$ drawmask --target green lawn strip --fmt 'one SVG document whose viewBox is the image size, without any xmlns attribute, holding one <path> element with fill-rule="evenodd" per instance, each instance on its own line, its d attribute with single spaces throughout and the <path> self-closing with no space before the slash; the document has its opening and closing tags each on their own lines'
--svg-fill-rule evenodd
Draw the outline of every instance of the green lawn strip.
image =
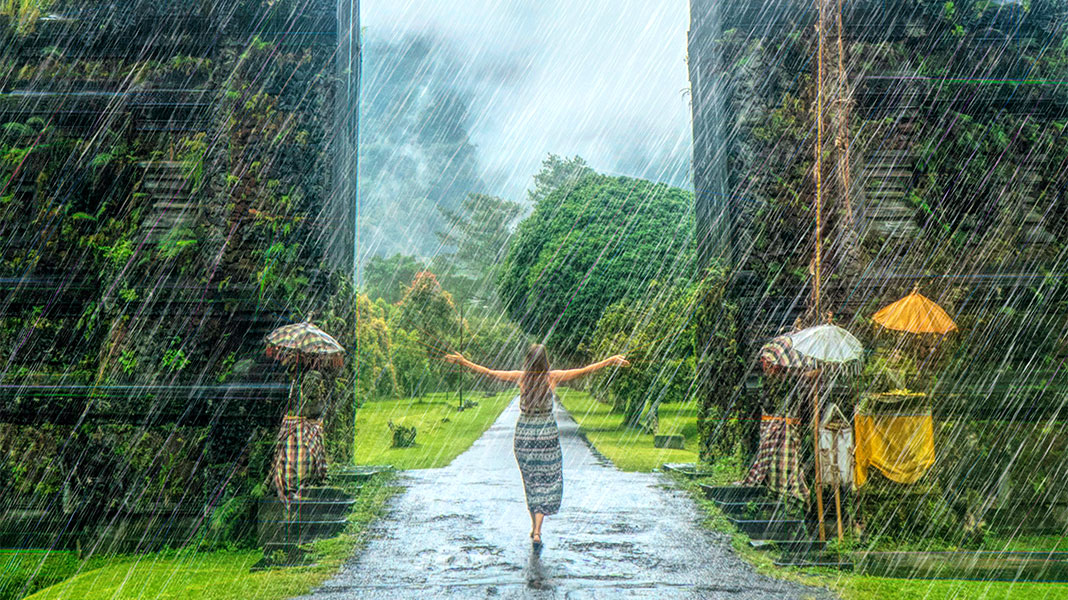
<svg viewBox="0 0 1068 600">
<path fill-rule="evenodd" d="M 86 569 L 105 564 L 106 560 L 94 559 L 87 561 L 80 559 L 75 551 L 35 549 L 28 550 L 0 550 L 0 600 L 15 600 L 28 594 L 60 582 Z"/>
<path fill-rule="evenodd" d="M 595 448 L 609 459 L 620 469 L 626 471 L 651 471 L 666 463 L 696 462 L 698 440 L 696 419 L 697 409 L 693 403 L 662 405 L 659 410 L 659 435 L 683 435 L 685 439 L 685 450 L 654 448 L 654 436 L 638 429 L 622 427 L 623 414 L 612 412 L 611 405 L 600 402 L 587 393 L 568 389 L 559 389 L 557 395 Z"/>
<path fill-rule="evenodd" d="M 367 542 L 367 525 L 380 515 L 388 499 L 400 489 L 388 476 L 382 476 L 364 486 L 349 517 L 350 524 L 344 533 L 337 537 L 316 542 L 310 545 L 317 564 L 311 567 L 278 568 L 251 573 L 248 569 L 262 557 L 260 550 L 195 551 L 191 549 L 175 550 L 136 556 L 112 556 L 106 565 L 82 573 L 28 597 L 33 600 L 132 600 L 141 598 L 216 600 L 276 600 L 306 594 L 334 574 L 351 554 Z"/>
<path fill-rule="evenodd" d="M 717 469 L 717 465 L 712 465 L 712 471 L 722 470 L 723 475 L 697 481 L 677 476 L 671 476 L 678 487 L 687 491 L 705 515 L 702 525 L 708 529 L 728 536 L 735 552 L 754 567 L 761 574 L 810 586 L 829 588 L 845 600 L 958 600 L 971 599 L 994 600 L 1068 599 L 1068 585 L 1053 583 L 963 581 L 957 580 L 916 580 L 876 577 L 829 569 L 776 567 L 773 553 L 751 548 L 749 536 L 737 531 L 713 502 L 705 498 L 699 483 L 722 485 L 737 479 L 740 473 L 731 466 Z M 1052 544 L 1052 539 L 1031 539 L 1032 546 Z"/>
<path fill-rule="evenodd" d="M 492 424 L 518 392 L 512 390 L 489 397 L 477 392 L 465 393 L 465 399 L 474 400 L 479 405 L 461 411 L 457 409 L 456 395 L 435 394 L 414 398 L 367 401 L 357 410 L 355 456 L 358 465 L 391 465 L 400 470 L 443 467 L 472 445 Z M 392 448 L 392 435 L 388 425 L 391 420 L 395 424 L 416 428 L 415 446 L 406 448 Z"/>
</svg>

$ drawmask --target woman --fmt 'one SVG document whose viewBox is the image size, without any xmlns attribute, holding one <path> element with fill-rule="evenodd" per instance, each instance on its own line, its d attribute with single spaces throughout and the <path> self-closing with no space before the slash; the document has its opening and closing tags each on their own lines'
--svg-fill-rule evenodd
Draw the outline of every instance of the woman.
<svg viewBox="0 0 1068 600">
<path fill-rule="evenodd" d="M 562 457 L 557 426 L 553 414 L 553 401 L 557 385 L 611 365 L 630 366 L 621 354 L 582 368 L 566 370 L 550 370 L 547 350 L 540 344 L 534 344 L 529 348 L 523 371 L 497 371 L 471 362 L 459 354 L 452 354 L 445 357 L 447 361 L 461 365 L 481 374 L 519 384 L 520 412 L 514 438 L 514 451 L 523 479 L 528 508 L 532 521 L 531 539 L 536 550 L 541 548 L 541 526 L 545 516 L 554 514 L 559 510 L 562 494 Z"/>
</svg>

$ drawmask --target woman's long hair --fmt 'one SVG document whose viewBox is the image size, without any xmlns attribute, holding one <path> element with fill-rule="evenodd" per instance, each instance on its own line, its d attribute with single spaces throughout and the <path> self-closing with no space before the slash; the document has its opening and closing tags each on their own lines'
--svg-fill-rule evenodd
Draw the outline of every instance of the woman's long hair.
<svg viewBox="0 0 1068 600">
<path fill-rule="evenodd" d="M 550 365 L 547 350 L 543 344 L 532 344 L 528 350 L 524 365 L 524 373 L 522 377 L 522 384 L 524 399 L 524 405 L 530 406 L 538 404 L 545 396 L 550 394 L 549 380 Z"/>
</svg>

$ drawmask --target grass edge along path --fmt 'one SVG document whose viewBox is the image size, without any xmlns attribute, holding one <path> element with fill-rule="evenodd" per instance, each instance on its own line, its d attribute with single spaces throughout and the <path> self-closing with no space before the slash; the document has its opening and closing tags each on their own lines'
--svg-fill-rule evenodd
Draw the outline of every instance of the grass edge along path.
<svg viewBox="0 0 1068 600">
<path fill-rule="evenodd" d="M 223 550 L 204 552 L 188 549 L 167 551 L 137 556 L 116 556 L 111 564 L 87 571 L 29 596 L 25 600 L 130 600 L 148 598 L 171 600 L 194 598 L 198 600 L 280 600 L 306 594 L 333 576 L 353 553 L 363 548 L 369 539 L 368 526 L 382 514 L 389 499 L 401 490 L 390 475 L 381 475 L 364 485 L 349 518 L 349 525 L 340 536 L 314 542 L 309 545 L 317 564 L 309 567 L 276 568 L 252 573 L 248 570 L 262 555 L 261 550 Z"/>
<path fill-rule="evenodd" d="M 830 589 L 844 600 L 973 600 L 1068 600 L 1068 585 L 1061 583 L 905 579 L 877 577 L 823 568 L 799 568 L 774 566 L 772 553 L 754 549 L 749 544 L 750 538 L 733 527 L 713 502 L 705 498 L 699 484 L 708 483 L 719 485 L 729 484 L 730 479 L 707 481 L 693 481 L 672 474 L 671 478 L 679 488 L 687 491 L 705 517 L 702 526 L 712 531 L 728 536 L 734 552 L 761 574 L 810 586 Z"/>
<path fill-rule="evenodd" d="M 623 414 L 612 412 L 612 405 L 599 401 L 586 392 L 563 388 L 558 390 L 560 401 L 579 425 L 580 430 L 594 447 L 622 471 L 651 471 L 666 463 L 679 463 L 696 462 L 698 455 L 696 449 L 698 445 L 696 418 L 697 409 L 694 403 L 661 405 L 659 412 L 659 433 L 684 435 L 685 450 L 654 447 L 654 436 L 638 429 L 622 427 Z"/>
<path fill-rule="evenodd" d="M 455 393 L 449 394 L 440 393 L 411 398 L 366 401 L 357 410 L 356 423 L 355 462 L 359 465 L 391 465 L 399 470 L 434 468 L 445 466 L 467 449 L 491 426 L 518 393 L 515 388 L 488 396 L 481 392 L 465 391 L 465 399 L 476 402 L 477 406 L 459 410 Z M 393 448 L 389 421 L 397 425 L 416 428 L 415 446 L 406 448 Z"/>
</svg>

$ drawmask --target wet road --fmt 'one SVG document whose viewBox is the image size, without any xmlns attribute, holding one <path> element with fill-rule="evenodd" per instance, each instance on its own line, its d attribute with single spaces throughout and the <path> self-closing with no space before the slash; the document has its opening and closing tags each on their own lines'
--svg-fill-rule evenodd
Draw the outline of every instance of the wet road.
<svg viewBox="0 0 1068 600">
<path fill-rule="evenodd" d="M 695 598 L 709 599 L 826 598 L 828 593 L 760 576 L 731 552 L 727 539 L 699 528 L 697 509 L 684 494 L 668 487 L 658 474 L 621 472 L 594 455 L 578 434 L 576 424 L 564 410 L 557 408 L 564 459 L 564 498 L 560 514 L 546 518 L 543 528 L 544 547 L 539 558 L 533 555 L 529 539 L 530 521 L 525 505 L 521 480 L 512 451 L 512 437 L 519 406 L 514 401 L 494 424 L 470 449 L 445 468 L 406 472 L 401 477 L 408 490 L 392 501 L 387 515 L 376 524 L 375 539 L 336 576 L 305 600 L 476 598 L 508 599 Z"/>
</svg>

